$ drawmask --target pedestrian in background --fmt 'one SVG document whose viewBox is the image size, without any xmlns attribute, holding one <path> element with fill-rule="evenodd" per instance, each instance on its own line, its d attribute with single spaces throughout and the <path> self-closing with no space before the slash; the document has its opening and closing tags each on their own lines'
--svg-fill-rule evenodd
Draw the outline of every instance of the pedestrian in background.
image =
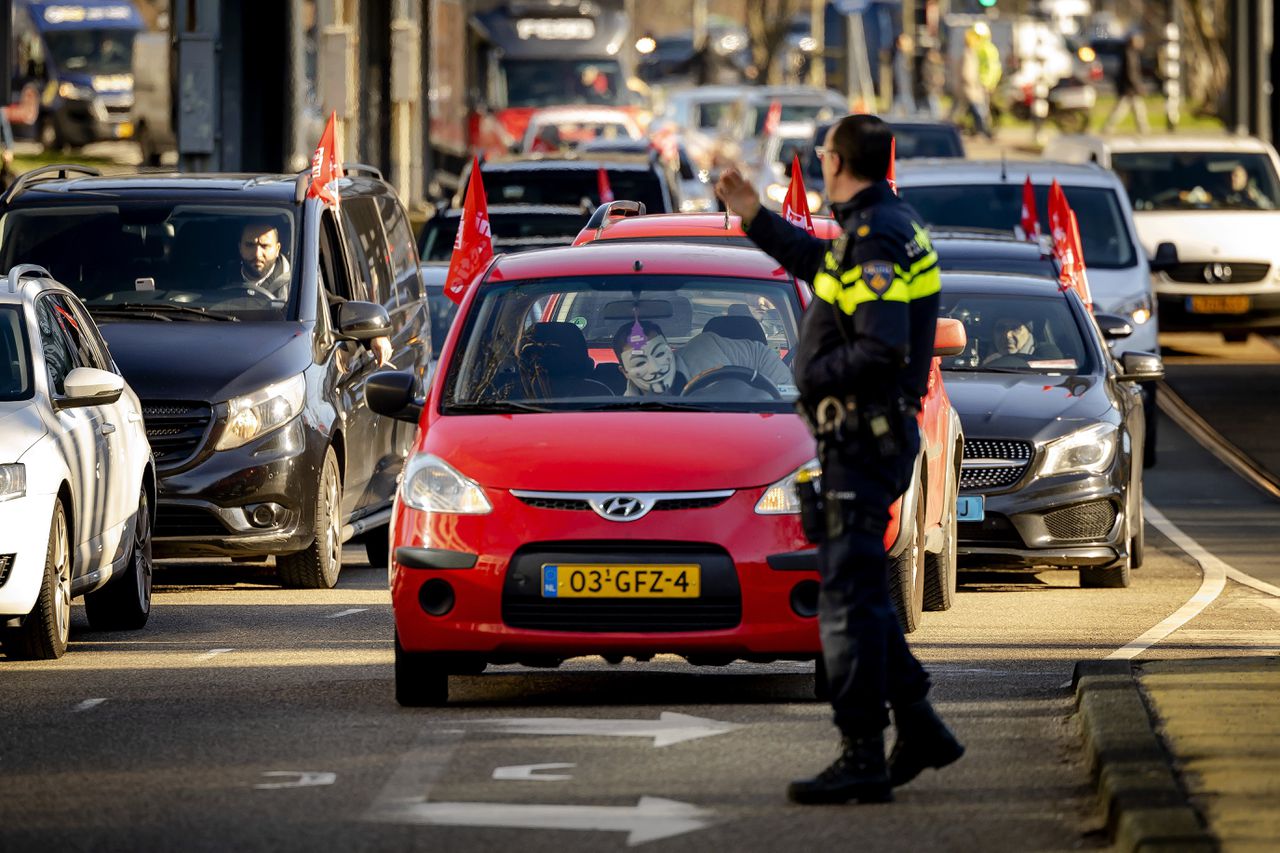
<svg viewBox="0 0 1280 853">
<path fill-rule="evenodd" d="M 931 42 L 925 42 L 922 38 L 919 52 L 917 51 L 913 80 L 916 105 L 917 110 L 925 112 L 930 118 L 938 119 L 942 116 L 941 95 L 945 87 L 946 77 L 942 56 L 936 45 Z"/>
<path fill-rule="evenodd" d="M 1102 133 L 1111 133 L 1127 113 L 1132 109 L 1139 134 L 1149 134 L 1149 123 L 1144 99 L 1145 89 L 1141 67 L 1144 39 L 1140 32 L 1135 31 L 1130 33 L 1121 56 L 1115 83 L 1117 100 L 1102 127 Z"/>
<path fill-rule="evenodd" d="M 982 80 L 981 73 L 980 45 L 982 40 L 974 28 L 965 31 L 964 48 L 960 63 L 960 80 L 959 97 L 952 112 L 953 118 L 960 112 L 968 112 L 972 120 L 975 132 L 982 134 L 990 140 L 994 138 L 990 123 L 989 93 Z"/>
<path fill-rule="evenodd" d="M 894 96 L 892 111 L 899 115 L 913 115 L 916 111 L 913 76 L 914 56 L 914 45 L 911 36 L 905 32 L 900 33 L 896 41 L 893 62 Z"/>
<path fill-rule="evenodd" d="M 739 216 L 748 237 L 796 277 L 812 282 L 815 298 L 803 315 L 793 363 L 799 408 L 816 436 L 820 466 L 820 497 L 807 482 L 800 484 L 806 531 L 819 545 L 819 619 L 824 663 L 836 724 L 842 736 L 840 756 L 816 777 L 791 783 L 787 796 L 799 804 L 891 801 L 892 787 L 907 783 L 928 767 L 943 767 L 957 760 L 965 750 L 928 703 L 929 675 L 909 650 L 890 598 L 888 565 L 884 542 L 891 504 L 906 492 L 921 444 L 916 417 L 927 387 L 941 289 L 936 257 L 918 216 L 887 182 L 893 136 L 887 124 L 873 115 L 852 115 L 833 126 L 818 152 L 830 207 L 845 233 L 832 243 L 817 239 L 761 206 L 757 190 L 734 169 L 726 170 L 715 190 L 728 209 Z M 893 753 L 886 763 L 883 741 L 891 704 L 898 734 Z"/>
</svg>

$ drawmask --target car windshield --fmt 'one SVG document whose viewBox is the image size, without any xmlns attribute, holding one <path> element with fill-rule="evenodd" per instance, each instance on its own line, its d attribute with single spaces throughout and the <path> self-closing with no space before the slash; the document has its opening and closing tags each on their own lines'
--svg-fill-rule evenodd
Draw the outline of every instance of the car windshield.
<svg viewBox="0 0 1280 853">
<path fill-rule="evenodd" d="M 1020 223 L 1023 183 L 1012 178 L 1008 183 L 990 184 L 904 185 L 899 181 L 899 192 L 930 226 L 946 229 L 980 228 L 1010 232 Z M 1104 187 L 1081 187 L 1068 185 L 1063 188 L 1068 201 L 1077 214 L 1086 265 L 1102 269 L 1114 269 L 1132 267 L 1137 261 L 1120 202 L 1114 191 Z M 1035 189 L 1039 222 L 1048 223 L 1047 203 L 1048 185 L 1037 185 Z"/>
<path fill-rule="evenodd" d="M 285 318 L 293 289 L 294 216 L 291 208 L 142 202 L 10 209 L 0 220 L 0 262 L 6 270 L 19 263 L 39 264 L 84 300 L 91 311 L 103 320 L 120 319 L 196 320 L 203 319 L 273 320 Z"/>
<path fill-rule="evenodd" d="M 51 55 L 60 70 L 94 74 L 127 74 L 132 72 L 134 32 L 130 30 L 71 29 L 47 32 L 44 37 Z"/>
<path fill-rule="evenodd" d="M 622 84 L 624 80 L 618 60 L 530 59 L 505 59 L 501 60 L 502 82 L 506 87 L 506 107 L 537 107 L 557 105 L 588 104 L 617 105 L 629 102 L 630 96 Z"/>
<path fill-rule="evenodd" d="M 1047 283 L 1045 296 L 979 294 L 951 291 L 944 285 L 941 298 L 940 316 L 959 320 L 965 325 L 968 345 L 960 355 L 940 359 L 943 370 L 978 372 L 1020 372 L 1050 374 L 1088 374 L 1094 371 L 1094 360 L 1086 343 L 1085 333 L 1066 299 Z"/>
<path fill-rule="evenodd" d="M 544 167 L 482 171 L 487 200 L 491 204 L 538 204 L 580 206 L 585 198 L 592 208 L 601 203 L 600 192 L 599 167 L 574 167 L 558 168 Z M 620 169 L 604 166 L 609 184 L 615 198 L 639 201 L 645 204 L 648 212 L 671 212 L 663 187 L 655 171 L 648 168 Z"/>
<path fill-rule="evenodd" d="M 697 104 L 695 109 L 697 127 L 702 130 L 728 130 L 738 121 L 741 114 L 741 109 L 737 101 L 725 100 L 727 101 L 704 101 Z"/>
<path fill-rule="evenodd" d="M 782 102 L 780 116 L 780 122 L 827 122 L 837 117 L 835 111 L 831 105 L 814 103 L 790 103 Z M 758 136 L 764 132 L 764 128 L 772 102 L 762 102 L 753 105 L 753 135 Z"/>
<path fill-rule="evenodd" d="M 891 126 L 895 142 L 895 157 L 899 159 L 920 158 L 964 158 L 964 150 L 957 131 L 950 126 L 917 125 Z M 816 155 L 814 147 L 823 144 L 830 126 L 822 125 L 817 128 L 810 143 L 805 146 L 801 158 L 806 182 L 823 182 L 821 162 Z"/>
<path fill-rule="evenodd" d="M 790 412 L 797 393 L 789 366 L 800 308 L 791 282 L 717 277 L 628 275 L 560 278 L 486 285 L 470 312 L 446 379 L 442 411 L 446 414 L 529 411 L 688 410 L 731 412 Z"/>
<path fill-rule="evenodd" d="M 11 401 L 29 398 L 32 393 L 32 374 L 30 354 L 22 314 L 17 306 L 0 306 L 0 401 Z"/>
<path fill-rule="evenodd" d="M 575 215 L 541 212 L 497 213 L 490 211 L 489 222 L 496 251 L 513 251 L 511 247 L 530 248 L 536 246 L 569 245 L 587 222 L 588 214 Z M 423 227 L 420 244 L 420 257 L 427 262 L 447 262 L 451 257 L 460 217 L 450 213 L 431 217 Z"/>
<path fill-rule="evenodd" d="M 1280 189 L 1271 159 L 1261 153 L 1189 152 L 1150 152 L 1115 154 L 1112 158 L 1112 167 L 1126 188 L 1135 211 L 1164 210 L 1273 210 L 1280 206 Z"/>
</svg>

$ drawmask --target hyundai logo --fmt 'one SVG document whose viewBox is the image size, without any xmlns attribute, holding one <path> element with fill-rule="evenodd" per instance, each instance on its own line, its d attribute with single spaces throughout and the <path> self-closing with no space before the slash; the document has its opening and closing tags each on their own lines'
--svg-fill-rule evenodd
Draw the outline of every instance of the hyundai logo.
<svg viewBox="0 0 1280 853">
<path fill-rule="evenodd" d="M 632 496 L 618 495 L 609 497 L 600 501 L 592 501 L 592 506 L 598 514 L 609 520 L 616 521 L 633 521 L 645 515 L 652 507 L 652 501 L 648 501 Z"/>
<path fill-rule="evenodd" d="M 1205 264 L 1203 270 L 1203 278 L 1208 283 L 1225 283 L 1231 281 L 1233 272 L 1231 266 L 1227 264 L 1219 262 Z"/>
</svg>

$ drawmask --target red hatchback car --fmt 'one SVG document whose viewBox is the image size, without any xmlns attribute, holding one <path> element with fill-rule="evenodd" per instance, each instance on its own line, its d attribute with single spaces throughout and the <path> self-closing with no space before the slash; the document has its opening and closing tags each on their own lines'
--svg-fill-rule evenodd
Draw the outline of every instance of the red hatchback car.
<svg viewBox="0 0 1280 853">
<path fill-rule="evenodd" d="M 800 469 L 816 467 L 814 443 L 795 411 L 789 361 L 808 291 L 759 251 L 744 247 L 608 242 L 497 257 L 472 284 L 443 347 L 437 377 L 426 400 L 414 400 L 408 374 L 380 373 L 369 382 L 368 403 L 376 412 L 420 422 L 419 432 L 393 510 L 390 577 L 395 621 L 396 697 L 403 706 L 446 702 L 449 674 L 477 674 L 489 663 L 521 662 L 544 666 L 582 655 L 647 659 L 658 653 L 676 653 L 696 664 L 819 658 L 816 553 L 802 534 L 794 483 Z M 912 628 L 921 607 L 926 549 L 948 605 L 954 582 L 954 521 L 960 431 L 939 381 L 924 414 L 940 423 L 941 442 L 922 454 L 929 471 L 905 497 L 907 525 L 892 522 L 886 540 L 906 574 L 899 608 Z M 938 344 L 949 353 L 963 347 L 963 327 L 945 320 Z"/>
</svg>

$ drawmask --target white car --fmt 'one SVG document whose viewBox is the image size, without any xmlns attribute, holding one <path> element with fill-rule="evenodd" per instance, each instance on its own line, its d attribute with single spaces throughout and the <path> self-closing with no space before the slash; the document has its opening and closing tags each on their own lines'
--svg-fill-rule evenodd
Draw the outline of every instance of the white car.
<svg viewBox="0 0 1280 853">
<path fill-rule="evenodd" d="M 1280 161 L 1273 146 L 1256 138 L 1223 135 L 1209 136 L 1116 136 L 1067 136 L 1051 142 L 1045 155 L 1083 162 L 1094 162 L 1115 172 L 1128 191 L 1140 240 L 1152 257 L 1151 268 L 1162 328 L 1166 330 L 1215 330 L 1232 340 L 1243 339 L 1249 331 L 1280 332 L 1280 249 L 1274 237 L 1280 226 Z"/>
<path fill-rule="evenodd" d="M 530 119 L 521 147 L 523 153 L 546 153 L 576 147 L 584 143 L 599 140 L 639 140 L 645 136 L 637 120 L 625 109 L 605 107 L 552 107 L 538 110 Z"/>
<path fill-rule="evenodd" d="M 78 299 L 40 267 L 21 264 L 0 281 L 0 639 L 7 657 L 22 659 L 60 658 L 68 646 L 72 598 L 84 594 L 86 614 L 95 630 L 125 630 L 143 628 L 150 614 L 152 574 L 151 539 L 156 487 L 150 446 L 145 432 L 139 400 L 121 377 L 94 323 Z"/>
</svg>

